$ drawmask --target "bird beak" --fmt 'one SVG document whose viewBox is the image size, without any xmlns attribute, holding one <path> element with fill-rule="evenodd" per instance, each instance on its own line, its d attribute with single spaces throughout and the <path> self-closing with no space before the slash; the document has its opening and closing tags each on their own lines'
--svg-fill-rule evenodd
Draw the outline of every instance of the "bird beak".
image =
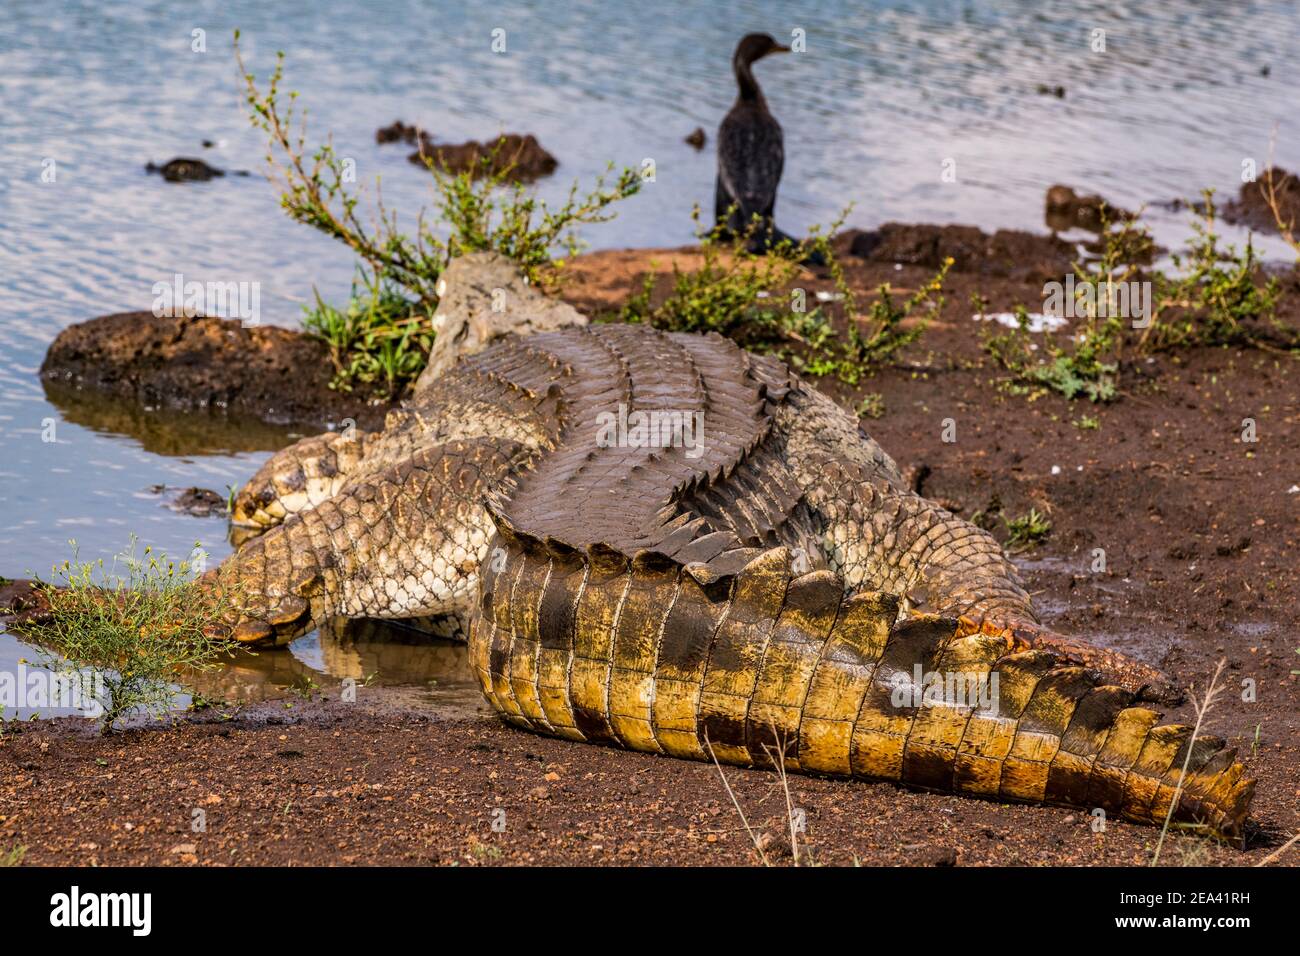
<svg viewBox="0 0 1300 956">
<path fill-rule="evenodd" d="M 772 48 L 770 52 L 775 53 L 788 53 L 792 52 L 790 47 L 786 46 L 781 46 L 779 45 Z"/>
</svg>

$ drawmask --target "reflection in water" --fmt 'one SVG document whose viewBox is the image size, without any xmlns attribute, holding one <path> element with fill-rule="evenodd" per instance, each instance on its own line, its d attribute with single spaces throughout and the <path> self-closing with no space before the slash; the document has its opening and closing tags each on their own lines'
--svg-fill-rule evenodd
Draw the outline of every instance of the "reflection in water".
<svg viewBox="0 0 1300 956">
<path fill-rule="evenodd" d="M 443 630 L 437 621 L 388 622 L 335 620 L 284 648 L 240 654 L 217 669 L 189 673 L 183 685 L 210 701 L 233 705 L 286 698 L 307 691 L 329 697 L 340 697 L 347 679 L 354 681 L 360 699 L 437 713 L 443 716 L 470 716 L 488 710 L 469 666 L 466 644 L 435 636 Z M 4 633 L 0 624 L 0 680 L 11 684 L 40 669 L 41 654 L 32 644 L 22 641 L 20 632 Z M 40 701 L 6 701 L 4 719 L 74 715 L 74 711 L 55 709 Z M 190 694 L 177 696 L 175 705 L 180 710 L 190 705 Z"/>
<path fill-rule="evenodd" d="M 257 419 L 214 412 L 149 409 L 133 400 L 115 398 L 55 382 L 43 381 L 45 397 L 62 415 L 63 420 L 84 427 L 97 434 L 124 435 L 135 439 L 145 452 L 172 457 L 220 455 L 279 450 L 302 434 L 286 427 L 267 424 Z"/>
<path fill-rule="evenodd" d="M 485 705 L 469 665 L 466 644 L 433 636 L 438 629 L 433 622 L 352 621 L 337 619 L 286 647 L 239 655 L 232 664 L 193 677 L 189 683 L 204 697 L 236 703 L 281 698 L 290 690 L 319 687 L 319 692 L 328 695 L 341 694 L 344 680 L 351 679 L 366 697 L 378 694 L 387 702 L 454 715 L 477 714 Z"/>
</svg>

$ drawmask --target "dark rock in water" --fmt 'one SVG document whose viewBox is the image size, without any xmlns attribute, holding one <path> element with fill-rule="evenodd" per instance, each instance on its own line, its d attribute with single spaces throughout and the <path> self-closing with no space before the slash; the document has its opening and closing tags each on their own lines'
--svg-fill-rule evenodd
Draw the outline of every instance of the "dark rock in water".
<svg viewBox="0 0 1300 956">
<path fill-rule="evenodd" d="M 1036 88 L 1036 92 L 1041 95 L 1051 95 L 1060 98 L 1064 98 L 1066 91 L 1064 86 L 1058 85 L 1038 84 Z"/>
<path fill-rule="evenodd" d="M 175 158 L 159 167 L 151 162 L 145 165 L 146 171 L 159 173 L 166 181 L 173 182 L 207 181 L 225 175 L 224 171 L 214 168 L 202 160 L 190 158 Z"/>
<path fill-rule="evenodd" d="M 430 163 L 451 174 L 470 172 L 476 177 L 505 174 L 509 180 L 528 182 L 552 173 L 558 167 L 558 161 L 542 147 L 532 134 L 505 133 L 495 140 L 484 144 L 473 140 L 458 144 L 437 144 L 429 133 L 420 127 L 399 120 L 376 131 L 376 143 L 400 142 L 419 147 L 408 158 L 413 164 L 425 166 Z"/>
<path fill-rule="evenodd" d="M 158 315 L 145 311 L 102 316 L 64 329 L 50 347 L 40 370 L 44 381 L 123 397 L 157 408 L 227 412 L 277 424 L 293 424 L 322 429 L 349 417 L 364 429 L 381 425 L 388 403 L 380 403 L 364 392 L 343 393 L 329 388 L 334 371 L 325 345 L 296 331 L 269 326 L 246 327 L 236 319 Z"/>
<path fill-rule="evenodd" d="M 401 142 L 411 145 L 416 145 L 421 142 L 431 144 L 433 140 L 426 131 L 414 125 L 409 125 L 400 120 L 396 120 L 395 122 L 376 131 L 375 138 L 378 144 Z"/>
<path fill-rule="evenodd" d="M 1275 196 L 1283 225 L 1289 225 L 1293 232 L 1300 232 L 1300 177 L 1281 168 L 1268 168 L 1255 181 L 1243 183 L 1237 198 L 1226 203 L 1219 210 L 1224 221 L 1237 225 L 1242 225 L 1260 232 L 1278 233 L 1278 224 L 1268 201 L 1268 194 L 1271 188 Z"/>
<path fill-rule="evenodd" d="M 1058 279 L 1070 269 L 1077 250 L 1072 244 L 1053 236 L 1038 235 L 1016 230 L 1000 230 L 990 235 L 973 226 L 953 225 L 909 224 L 890 222 L 873 231 L 851 233 L 850 253 L 870 261 L 900 263 L 938 269 L 947 258 L 953 258 L 953 271 L 1040 281 Z"/>
<path fill-rule="evenodd" d="M 50 615 L 48 602 L 43 589 L 39 583 L 28 579 L 11 579 L 0 578 L 0 631 L 9 626 L 48 620 Z"/>
<path fill-rule="evenodd" d="M 192 487 L 179 490 L 167 503 L 172 510 L 198 517 L 224 516 L 227 511 L 227 502 L 222 496 L 208 489 Z M 163 485 L 156 485 L 150 488 L 151 493 L 160 494 L 172 490 Z"/>
<path fill-rule="evenodd" d="M 409 156 L 410 162 L 423 166 L 430 162 L 445 171 L 454 174 L 468 172 L 477 177 L 505 174 L 509 180 L 528 182 L 552 173 L 559 165 L 555 157 L 543 148 L 532 134 L 507 133 L 487 144 L 472 140 L 461 144 L 436 144 L 422 141 L 420 149 Z"/>
<path fill-rule="evenodd" d="M 698 127 L 683 140 L 697 150 L 701 150 L 706 145 L 707 139 L 706 134 L 702 127 Z"/>
<path fill-rule="evenodd" d="M 1055 184 L 1047 190 L 1045 201 L 1045 217 L 1048 227 L 1054 231 L 1065 231 L 1077 227 L 1096 232 L 1102 230 L 1102 209 L 1110 222 L 1134 218 L 1132 213 L 1109 203 L 1100 195 L 1080 195 L 1067 185 Z"/>
</svg>

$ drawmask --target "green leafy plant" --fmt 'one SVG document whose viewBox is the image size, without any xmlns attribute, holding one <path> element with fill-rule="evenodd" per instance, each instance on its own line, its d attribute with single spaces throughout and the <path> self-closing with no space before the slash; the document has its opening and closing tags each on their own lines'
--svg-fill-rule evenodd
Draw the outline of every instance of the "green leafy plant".
<svg viewBox="0 0 1300 956">
<path fill-rule="evenodd" d="M 336 152 L 330 139 L 312 149 L 307 146 L 306 109 L 299 111 L 296 92 L 283 92 L 284 55 L 281 51 L 264 90 L 245 66 L 236 30 L 234 46 L 252 123 L 267 135 L 270 178 L 281 188 L 281 205 L 290 216 L 348 245 L 364 263 L 368 274 L 394 284 L 431 313 L 436 306 L 438 278 L 449 259 L 472 251 L 496 250 L 518 262 L 532 281 L 542 280 L 557 248 L 572 256 L 584 246 L 575 231 L 578 226 L 606 221 L 614 215 L 611 205 L 638 192 L 643 181 L 639 171 L 625 167 L 610 181 L 604 175 L 583 195 L 575 182 L 563 204 L 553 209 L 522 184 L 509 184 L 510 166 L 495 170 L 495 153 L 480 158 L 481 167 L 450 176 L 428 160 L 435 184 L 438 231 L 421 210 L 413 236 L 398 230 L 396 212 L 387 208 L 378 194 L 368 226 L 360 209 L 361 192 L 352 190 L 353 166 Z"/>
<path fill-rule="evenodd" d="M 1281 345 L 1292 348 L 1300 344 L 1296 331 L 1276 321 L 1275 311 L 1282 292 L 1276 278 L 1264 278 L 1251 242 L 1241 252 L 1232 244 L 1220 247 L 1212 189 L 1205 189 L 1199 216 L 1192 221 L 1193 234 L 1183 253 L 1170 254 L 1179 275 L 1172 278 L 1161 273 L 1154 277 L 1157 289 L 1155 314 L 1135 345 L 1140 352 L 1199 345 Z"/>
<path fill-rule="evenodd" d="M 0 851 L 0 868 L 16 867 L 20 865 L 25 856 L 27 849 L 25 845 L 16 844 L 8 850 Z"/>
<path fill-rule="evenodd" d="M 865 417 L 875 419 L 881 418 L 886 411 L 884 396 L 879 393 L 867 393 L 861 400 L 856 409 L 856 414 L 860 417 Z"/>
<path fill-rule="evenodd" d="M 1031 336 L 1029 310 L 1022 304 L 1015 307 L 1016 327 L 1003 333 L 984 332 L 982 346 L 1010 375 L 1003 386 L 1013 394 L 1039 394 L 1050 391 L 1058 393 L 1069 399 L 1085 397 L 1094 402 L 1109 402 L 1116 397 L 1117 361 L 1106 361 L 1113 353 L 1120 330 L 1116 319 L 1085 319 L 1080 330 L 1072 340 L 1064 343 L 1050 332 L 1044 333 L 1041 351 Z"/>
<path fill-rule="evenodd" d="M 815 228 L 809 238 L 797 243 L 787 239 L 774 243 L 762 256 L 748 251 L 756 221 L 744 234 L 727 238 L 722 228 L 703 229 L 698 205 L 693 211 L 702 263 L 688 271 L 675 265 L 668 296 L 655 306 L 656 274 L 650 273 L 616 316 L 619 321 L 644 323 L 677 332 L 716 332 L 751 350 L 777 352 L 798 370 L 817 377 L 833 375 L 850 384 L 856 384 L 866 370 L 885 364 L 901 349 L 915 340 L 942 304 L 941 287 L 950 263 L 899 306 L 889 285 L 882 285 L 866 316 L 859 316 L 855 297 L 828 239 L 843 221 L 843 216 L 824 231 Z M 792 286 L 803 270 L 803 264 L 815 255 L 821 258 L 830 270 L 834 291 L 825 298 L 838 304 L 844 331 L 841 335 L 826 305 L 809 306 L 807 290 Z M 907 329 L 901 325 L 908 318 L 918 319 Z"/>
<path fill-rule="evenodd" d="M 75 545 L 73 558 L 54 568 L 52 581 L 46 588 L 49 618 L 24 626 L 24 634 L 41 647 L 46 666 L 75 680 L 84 700 L 99 706 L 102 733 L 110 734 L 123 717 L 138 711 L 155 715 L 170 707 L 175 697 L 174 682 L 181 680 L 185 671 L 209 669 L 237 650 L 237 642 L 219 635 L 213 626 L 230 612 L 234 591 L 203 587 L 194 580 L 194 568 L 188 561 L 174 562 L 147 547 L 139 554 L 134 537 L 129 548 L 106 567 L 103 559 L 89 564 L 78 560 Z"/>
<path fill-rule="evenodd" d="M 981 346 L 1010 374 L 1003 384 L 1009 392 L 1034 396 L 1047 392 L 1104 403 L 1117 398 L 1120 373 L 1126 359 L 1169 349 L 1198 346 L 1300 347 L 1300 332 L 1276 320 L 1276 308 L 1282 292 L 1276 279 L 1266 277 L 1249 242 L 1244 250 L 1220 245 L 1212 190 L 1206 190 L 1184 252 L 1171 254 L 1175 274 L 1143 269 L 1137 264 L 1151 259 L 1155 245 L 1148 229 L 1132 216 L 1110 221 L 1103 212 L 1099 258 L 1073 265 L 1075 326 L 1073 335 L 1064 340 L 1046 331 L 1039 346 L 1029 331 L 1029 313 L 1022 304 L 1015 309 L 1017 327 L 1005 333 L 985 333 Z M 1127 299 L 1131 307 L 1133 287 L 1142 289 L 1151 311 L 1142 317 L 1117 315 L 1116 303 Z M 988 302 L 977 295 L 971 300 L 982 314 Z"/>
<path fill-rule="evenodd" d="M 562 280 L 565 261 L 585 248 L 576 228 L 613 218 L 613 204 L 638 192 L 643 181 L 638 171 L 628 167 L 615 174 L 612 163 L 586 194 L 574 182 L 564 202 L 553 209 L 522 183 L 510 182 L 512 166 L 495 162 L 501 142 L 472 169 L 451 175 L 426 158 L 434 182 L 436 212 L 431 221 L 421 209 L 412 235 L 398 229 L 396 212 L 386 207 L 378 191 L 370 216 L 361 212 L 361 191 L 350 188 L 354 178 L 352 165 L 335 151 L 331 140 L 309 149 L 305 109 L 299 110 L 297 92 L 283 92 L 284 54 L 278 52 L 275 67 L 264 90 L 245 66 L 235 32 L 235 56 L 244 84 L 251 122 L 268 136 L 266 159 L 272 182 L 279 186 L 281 204 L 290 217 L 348 245 L 361 261 L 349 302 L 341 308 L 325 303 L 317 293 L 314 305 L 305 308 L 306 331 L 327 343 L 335 370 L 333 387 L 348 391 L 358 384 L 371 385 L 381 398 L 396 399 L 424 368 L 434 338 L 430 319 L 438 303 L 438 280 L 449 259 L 477 251 L 495 250 L 517 262 L 531 282 L 554 285 Z"/>
<path fill-rule="evenodd" d="M 1045 540 L 1050 534 L 1052 527 L 1051 520 L 1032 507 L 1028 513 L 1019 517 L 1004 520 L 1008 532 L 1007 549 L 1013 552 L 1025 550 Z"/>
<path fill-rule="evenodd" d="M 384 398 L 393 399 L 399 396 L 412 384 L 426 364 L 434 337 L 429 316 L 418 302 L 409 301 L 391 282 L 359 270 L 347 305 L 340 309 L 328 304 L 316 293 L 314 307 L 304 307 L 303 327 L 306 333 L 325 342 L 336 372 L 330 387 L 350 392 L 356 384 L 372 385 Z"/>
</svg>

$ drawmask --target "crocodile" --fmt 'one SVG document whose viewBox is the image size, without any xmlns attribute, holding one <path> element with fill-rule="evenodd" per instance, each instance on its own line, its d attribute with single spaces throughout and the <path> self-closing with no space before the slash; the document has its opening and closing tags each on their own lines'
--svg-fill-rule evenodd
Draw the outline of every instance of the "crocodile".
<svg viewBox="0 0 1300 956">
<path fill-rule="evenodd" d="M 726 338 L 576 320 L 523 335 L 537 291 L 516 282 L 504 308 L 492 282 L 474 281 L 477 255 L 448 265 L 444 300 L 496 318 L 460 339 L 473 347 L 420 386 L 374 433 L 351 428 L 305 439 L 273 456 L 235 498 L 234 521 L 257 533 L 208 577 L 213 586 L 230 588 L 238 608 L 226 626 L 251 645 L 280 645 L 331 618 L 436 618 L 443 635 L 467 640 L 471 667 L 487 700 L 504 720 L 528 731 L 677 757 L 871 780 L 976 797 L 1077 807 L 1152 824 L 1171 817 L 1241 842 L 1255 784 L 1223 740 L 1168 723 L 1144 703 L 1160 675 L 1141 663 L 1054 633 L 1040 624 L 1015 567 L 991 535 L 911 491 L 895 463 L 849 414 L 773 357 L 748 353 Z"/>
</svg>

